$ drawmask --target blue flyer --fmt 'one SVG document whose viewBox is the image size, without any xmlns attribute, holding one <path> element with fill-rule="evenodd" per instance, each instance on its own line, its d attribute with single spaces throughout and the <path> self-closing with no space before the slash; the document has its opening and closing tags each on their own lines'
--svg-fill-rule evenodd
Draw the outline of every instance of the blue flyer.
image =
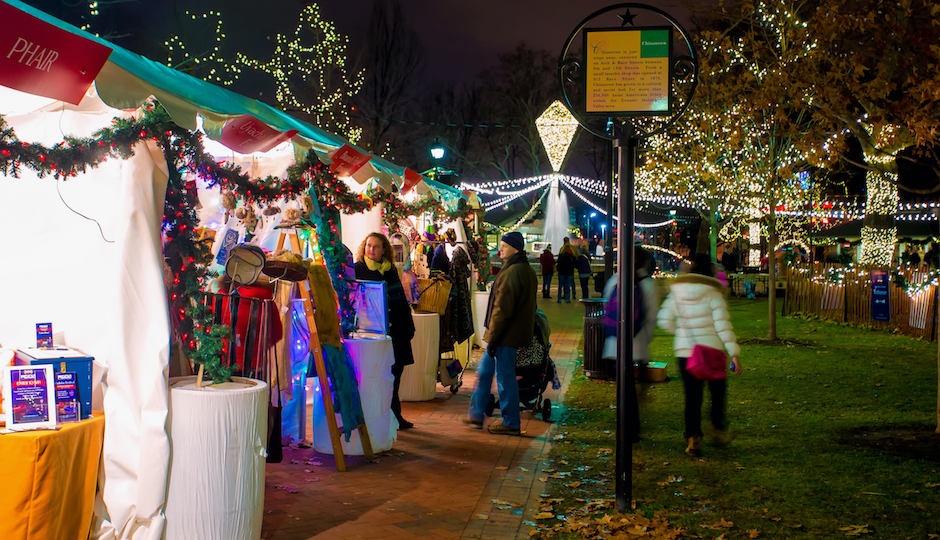
<svg viewBox="0 0 940 540">
<path fill-rule="evenodd" d="M 78 396 L 78 391 L 77 376 L 75 372 L 57 372 L 55 375 L 55 391 L 57 411 L 57 419 L 59 423 L 76 422 L 80 420 L 80 406 Z"/>
<path fill-rule="evenodd" d="M 14 424 L 41 422 L 48 422 L 50 418 L 50 404 L 48 400 L 48 382 L 46 378 L 47 371 L 42 368 L 15 369 L 11 374 L 10 397 Z"/>
<path fill-rule="evenodd" d="M 53 340 L 52 323 L 37 323 L 36 326 L 37 348 L 47 349 L 53 347 Z"/>
</svg>

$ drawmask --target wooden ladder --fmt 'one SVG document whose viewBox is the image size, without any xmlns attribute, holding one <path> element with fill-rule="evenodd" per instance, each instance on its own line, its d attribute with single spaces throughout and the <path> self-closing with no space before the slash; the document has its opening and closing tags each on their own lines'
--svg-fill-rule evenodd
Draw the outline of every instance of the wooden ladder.
<svg viewBox="0 0 940 540">
<path fill-rule="evenodd" d="M 346 472 L 345 459 L 333 405 L 327 371 L 315 321 L 311 295 L 311 284 L 309 279 L 305 279 L 298 284 L 309 332 L 309 349 L 314 359 L 331 440 L 333 452 L 335 458 L 337 470 L 341 472 Z M 292 253 L 303 256 L 299 239 L 295 229 L 283 229 L 280 235 L 277 246 L 278 251 L 284 248 L 285 240 L 289 238 Z M 362 423 L 357 426 L 363 449 L 364 456 L 367 461 L 371 461 L 375 458 L 366 424 Z"/>
</svg>

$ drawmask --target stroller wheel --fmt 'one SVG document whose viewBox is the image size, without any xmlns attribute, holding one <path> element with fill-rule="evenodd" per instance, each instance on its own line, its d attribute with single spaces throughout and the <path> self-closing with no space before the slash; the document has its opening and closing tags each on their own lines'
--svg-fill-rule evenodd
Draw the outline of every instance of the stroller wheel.
<svg viewBox="0 0 940 540">
<path fill-rule="evenodd" d="M 496 396 L 490 393 L 490 400 L 486 407 L 486 412 L 485 410 L 486 415 L 491 417 L 494 411 L 498 405 L 498 400 Z"/>
<path fill-rule="evenodd" d="M 549 422 L 551 418 L 551 403 L 549 399 L 544 399 L 542 405 L 541 416 L 544 421 Z"/>
<path fill-rule="evenodd" d="M 456 394 L 458 391 L 460 386 L 459 384 L 455 384 L 450 386 L 450 391 L 452 394 Z"/>
</svg>

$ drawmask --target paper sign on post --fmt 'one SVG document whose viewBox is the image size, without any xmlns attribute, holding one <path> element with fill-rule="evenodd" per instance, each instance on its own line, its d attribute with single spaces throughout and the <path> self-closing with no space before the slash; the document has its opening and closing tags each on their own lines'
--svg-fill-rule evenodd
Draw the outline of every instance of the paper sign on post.
<svg viewBox="0 0 940 540">
<path fill-rule="evenodd" d="M 278 131 L 251 115 L 246 114 L 227 121 L 221 131 L 221 141 L 223 145 L 237 152 L 246 154 L 257 152 L 266 152 L 297 134 L 298 130 L 293 129 L 285 132 Z"/>
<path fill-rule="evenodd" d="M 332 163 L 330 166 L 330 171 L 341 177 L 347 176 L 351 176 L 356 172 L 372 158 L 371 155 L 360 152 L 348 144 L 344 144 L 331 155 Z"/>
<path fill-rule="evenodd" d="M 109 47 L 59 28 L 6 3 L 0 2 L 0 63 L 0 84 L 27 93 L 51 98 L 78 105 L 111 53 Z"/>
</svg>

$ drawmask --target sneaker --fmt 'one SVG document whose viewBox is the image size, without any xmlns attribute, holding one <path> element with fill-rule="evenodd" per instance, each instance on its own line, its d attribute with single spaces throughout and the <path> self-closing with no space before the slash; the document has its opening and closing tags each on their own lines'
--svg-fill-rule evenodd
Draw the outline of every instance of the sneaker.
<svg viewBox="0 0 940 540">
<path fill-rule="evenodd" d="M 483 429 L 483 420 L 476 420 L 466 417 L 462 418 L 462 422 L 475 429 Z"/>
<path fill-rule="evenodd" d="M 488 427 L 488 431 L 492 434 L 516 435 L 517 436 L 522 434 L 519 428 L 512 428 L 500 423 L 501 424 L 491 425 Z"/>
</svg>

